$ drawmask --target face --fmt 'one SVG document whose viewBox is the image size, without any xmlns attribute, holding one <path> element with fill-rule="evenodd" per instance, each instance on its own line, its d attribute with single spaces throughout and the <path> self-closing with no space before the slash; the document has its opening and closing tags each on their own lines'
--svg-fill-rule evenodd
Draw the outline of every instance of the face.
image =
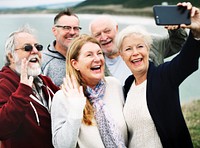
<svg viewBox="0 0 200 148">
<path fill-rule="evenodd" d="M 74 16 L 70 16 L 64 15 L 65 16 L 61 16 L 58 21 L 52 29 L 54 35 L 56 39 L 56 44 L 57 44 L 62 48 L 67 49 L 70 43 L 75 37 L 79 36 L 79 34 L 80 30 L 76 28 L 79 27 L 79 22 L 78 18 Z M 59 27 L 56 27 L 57 26 Z M 64 26 L 66 27 L 63 27 Z"/>
<path fill-rule="evenodd" d="M 83 79 L 87 85 L 93 88 L 95 86 L 96 86 L 100 79 L 101 80 L 104 76 L 104 59 L 102 49 L 97 44 L 89 42 L 85 43 L 80 50 L 80 54 L 79 55 L 78 60 L 74 60 L 74 59 L 71 61 L 74 68 L 80 71 L 81 75 Z"/>
<path fill-rule="evenodd" d="M 94 22 L 92 26 L 91 25 L 91 30 L 92 34 L 100 43 L 102 47 L 104 53 L 106 54 L 110 54 L 117 51 L 114 43 L 114 39 L 116 35 L 118 30 L 118 26 L 113 24 L 113 22 L 107 19 L 101 19 L 99 20 Z"/>
<path fill-rule="evenodd" d="M 137 35 L 130 35 L 132 36 L 125 37 L 122 43 L 122 49 L 120 52 L 120 54 L 127 65 L 132 72 L 135 77 L 138 76 L 140 77 L 141 76 L 146 74 L 148 69 L 149 63 L 149 49 L 147 45 L 144 41 L 143 38 Z"/>
<path fill-rule="evenodd" d="M 19 33 L 16 37 L 16 47 L 13 55 L 11 56 L 10 57 L 11 64 L 10 67 L 11 67 L 20 74 L 21 74 L 21 63 L 22 59 L 26 58 L 28 62 L 28 75 L 31 76 L 38 76 L 41 72 L 41 52 L 36 49 L 36 48 L 38 44 L 35 38 L 31 35 L 27 33 Z M 33 47 L 32 51 L 24 51 L 24 47 L 28 45 L 30 45 Z"/>
</svg>

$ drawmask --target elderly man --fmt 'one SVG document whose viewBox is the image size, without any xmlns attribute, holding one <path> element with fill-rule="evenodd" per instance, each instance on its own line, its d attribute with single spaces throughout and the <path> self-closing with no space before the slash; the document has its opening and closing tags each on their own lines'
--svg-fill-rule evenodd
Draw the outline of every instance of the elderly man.
<svg viewBox="0 0 200 148">
<path fill-rule="evenodd" d="M 51 129 L 50 108 L 53 95 L 59 88 L 55 85 L 52 82 L 48 77 L 41 75 L 41 53 L 43 46 L 39 44 L 34 36 L 30 27 L 28 26 L 24 26 L 10 35 L 6 42 L 5 48 L 6 54 L 6 63 L 0 72 L 0 95 L 1 93 L 0 102 L 0 139 L 2 142 L 1 148 L 36 148 L 40 147 L 47 148 L 53 148 L 52 142 Z"/>
<path fill-rule="evenodd" d="M 78 16 L 68 9 L 66 10 L 61 11 L 55 16 L 54 20 L 54 24 L 52 28 L 52 31 L 56 39 L 51 43 L 48 45 L 47 49 L 43 51 L 42 72 L 43 70 L 44 75 L 49 76 L 56 85 L 59 86 L 61 85 L 65 76 L 66 63 L 66 59 L 65 58 L 68 47 L 70 43 L 75 37 L 79 36 L 79 33 L 81 28 L 79 25 L 79 20 Z"/>
<path fill-rule="evenodd" d="M 99 41 L 102 46 L 103 51 L 105 56 L 106 66 L 106 72 L 104 72 L 108 75 L 111 75 L 115 77 L 121 81 L 122 85 L 123 85 L 125 80 L 128 76 L 132 74 L 122 59 L 119 55 L 118 49 L 116 47 L 114 41 L 115 37 L 118 32 L 118 25 L 116 21 L 109 15 L 101 15 L 90 22 L 89 29 L 90 33 Z M 175 29 L 173 30 L 168 30 L 169 36 L 164 36 L 152 35 L 153 41 L 152 48 L 151 46 L 150 53 L 150 60 L 154 62 L 156 66 L 164 62 L 164 58 L 166 58 L 180 51 L 187 37 L 187 32 L 183 29 L 177 29 L 176 30 L 177 26 L 165 26 L 169 29 Z"/>
</svg>

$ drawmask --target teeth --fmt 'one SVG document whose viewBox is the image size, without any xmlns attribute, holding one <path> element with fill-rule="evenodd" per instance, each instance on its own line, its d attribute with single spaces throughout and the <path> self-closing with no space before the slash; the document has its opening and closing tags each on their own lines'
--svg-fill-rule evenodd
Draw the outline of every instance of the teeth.
<svg viewBox="0 0 200 148">
<path fill-rule="evenodd" d="M 75 38 L 68 38 L 68 40 L 73 40 Z"/>
<path fill-rule="evenodd" d="M 137 62 L 142 60 L 140 59 L 136 59 L 136 60 L 131 61 L 133 62 Z"/>
<path fill-rule="evenodd" d="M 106 45 L 112 42 L 112 40 L 105 42 L 101 42 L 102 45 Z"/>
<path fill-rule="evenodd" d="M 100 66 L 95 66 L 91 68 L 93 70 L 100 69 Z"/>
<path fill-rule="evenodd" d="M 33 58 L 28 61 L 32 62 L 36 62 L 37 60 L 37 58 Z"/>
</svg>

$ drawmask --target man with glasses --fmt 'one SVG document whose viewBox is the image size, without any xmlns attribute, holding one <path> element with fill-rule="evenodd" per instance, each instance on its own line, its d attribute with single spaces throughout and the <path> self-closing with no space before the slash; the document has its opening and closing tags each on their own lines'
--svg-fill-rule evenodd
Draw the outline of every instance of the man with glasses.
<svg viewBox="0 0 200 148">
<path fill-rule="evenodd" d="M 66 67 L 65 66 L 66 60 L 65 58 L 68 47 L 70 43 L 75 37 L 79 36 L 79 31 L 80 33 L 81 28 L 79 25 L 79 19 L 77 15 L 73 13 L 68 9 L 60 12 L 55 16 L 54 20 L 54 24 L 52 28 L 52 31 L 56 39 L 51 43 L 48 45 L 47 49 L 43 51 L 42 72 L 43 70 L 44 75 L 49 76 L 56 85 L 59 86 L 61 85 L 65 76 L 65 71 Z"/>
<path fill-rule="evenodd" d="M 1 148 L 36 148 L 40 147 L 45 148 L 53 148 L 52 142 L 51 129 L 50 108 L 52 99 L 54 94 L 59 88 L 47 77 L 41 75 L 41 53 L 43 46 L 39 44 L 33 34 L 32 29 L 28 26 L 24 26 L 11 34 L 7 40 L 5 46 L 6 57 L 6 61 L 5 66 L 1 69 L 0 74 L 0 132 Z"/>
</svg>

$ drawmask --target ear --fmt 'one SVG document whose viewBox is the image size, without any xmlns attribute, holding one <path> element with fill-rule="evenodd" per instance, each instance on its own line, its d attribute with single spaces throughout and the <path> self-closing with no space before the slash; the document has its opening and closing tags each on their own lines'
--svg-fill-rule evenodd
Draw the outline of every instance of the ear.
<svg viewBox="0 0 200 148">
<path fill-rule="evenodd" d="M 118 32 L 118 25 L 116 25 L 116 32 Z"/>
<path fill-rule="evenodd" d="M 13 64 L 14 60 L 13 56 L 11 52 L 9 52 L 7 56 L 11 64 L 12 62 Z"/>
<path fill-rule="evenodd" d="M 56 33 L 57 35 L 57 31 L 55 26 L 52 27 L 52 31 L 55 37 Z"/>
<path fill-rule="evenodd" d="M 72 58 L 71 63 L 74 69 L 77 69 L 75 70 L 79 71 L 78 63 L 74 58 L 73 60 Z"/>
</svg>

